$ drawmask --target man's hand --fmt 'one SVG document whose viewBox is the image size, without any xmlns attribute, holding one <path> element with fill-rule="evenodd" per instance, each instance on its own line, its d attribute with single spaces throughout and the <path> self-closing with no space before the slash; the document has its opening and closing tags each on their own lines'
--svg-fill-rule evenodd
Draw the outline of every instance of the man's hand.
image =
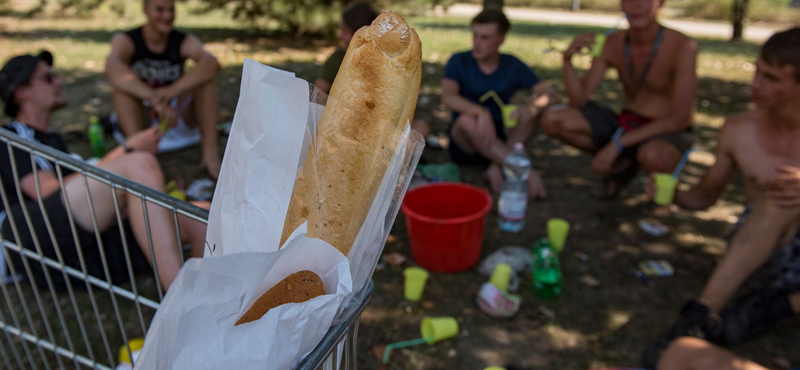
<svg viewBox="0 0 800 370">
<path fill-rule="evenodd" d="M 169 105 L 170 100 L 175 96 L 180 95 L 176 92 L 173 92 L 171 88 L 174 84 L 154 89 L 152 93 L 148 99 L 154 106 L 161 105 Z"/>
<path fill-rule="evenodd" d="M 161 129 L 166 130 L 166 128 L 173 127 L 177 124 L 178 115 L 174 107 L 167 104 L 155 104 L 152 109 L 156 112 L 159 120 L 159 125 Z M 165 122 L 165 126 L 161 124 Z"/>
<path fill-rule="evenodd" d="M 493 145 L 497 135 L 494 122 L 491 115 L 488 110 L 483 110 L 476 119 L 476 127 L 474 139 L 477 145 L 485 149 L 489 149 Z"/>
<path fill-rule="evenodd" d="M 547 192 L 543 182 L 539 174 L 535 171 L 531 170 L 528 180 L 529 194 L 528 194 L 530 199 L 545 199 L 547 196 Z"/>
<path fill-rule="evenodd" d="M 765 195 L 774 201 L 777 206 L 785 208 L 790 208 L 800 206 L 800 168 L 789 166 L 776 166 L 775 169 L 778 174 L 777 178 L 764 182 Z"/>
<path fill-rule="evenodd" d="M 649 175 L 648 175 L 645 181 L 644 188 L 646 196 L 647 194 L 648 200 L 649 200 L 653 201 L 657 192 L 657 186 L 655 183 L 655 174 L 651 174 Z M 677 188 L 676 191 L 677 193 Z"/>
<path fill-rule="evenodd" d="M 148 129 L 138 132 L 127 139 L 126 144 L 130 149 L 140 151 L 146 151 L 155 154 L 158 152 L 158 144 L 163 134 L 158 127 L 150 127 Z"/>
<path fill-rule="evenodd" d="M 573 55 L 580 53 L 582 49 L 587 48 L 591 48 L 595 44 L 596 36 L 594 33 L 590 33 L 582 33 L 576 36 L 573 40 L 569 47 L 564 51 L 563 56 L 565 62 L 570 61 Z"/>
<path fill-rule="evenodd" d="M 609 142 L 598 152 L 595 155 L 592 162 L 592 171 L 600 175 L 605 176 L 611 174 L 612 168 L 620 153 L 618 152 L 616 147 L 613 142 Z"/>
</svg>

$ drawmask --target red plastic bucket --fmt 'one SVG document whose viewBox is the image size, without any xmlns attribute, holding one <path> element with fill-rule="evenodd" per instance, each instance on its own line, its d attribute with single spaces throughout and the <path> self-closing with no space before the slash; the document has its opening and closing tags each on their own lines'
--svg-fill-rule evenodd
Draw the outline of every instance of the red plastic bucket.
<svg viewBox="0 0 800 370">
<path fill-rule="evenodd" d="M 492 199 L 488 192 L 468 184 L 442 182 L 419 187 L 408 191 L 401 206 L 405 217 L 413 259 L 419 264 L 430 271 L 445 272 L 457 272 L 470 268 L 478 262 L 483 241 L 485 218 L 492 206 Z"/>
</svg>

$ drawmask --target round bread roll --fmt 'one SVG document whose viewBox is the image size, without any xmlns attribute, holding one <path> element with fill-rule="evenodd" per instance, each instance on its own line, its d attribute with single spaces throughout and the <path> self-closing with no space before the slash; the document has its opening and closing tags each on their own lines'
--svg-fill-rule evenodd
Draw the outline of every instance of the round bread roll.
<svg viewBox="0 0 800 370">
<path fill-rule="evenodd" d="M 282 280 L 259 297 L 240 319 L 236 322 L 235 326 L 260 319 L 266 312 L 275 307 L 288 303 L 302 303 L 318 296 L 326 294 L 324 284 L 317 274 L 311 271 L 303 270 L 292 274 Z"/>
</svg>

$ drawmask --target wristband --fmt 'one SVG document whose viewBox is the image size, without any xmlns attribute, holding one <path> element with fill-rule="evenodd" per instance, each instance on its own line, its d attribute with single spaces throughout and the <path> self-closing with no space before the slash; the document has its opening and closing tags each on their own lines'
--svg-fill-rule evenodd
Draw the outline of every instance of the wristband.
<svg viewBox="0 0 800 370">
<path fill-rule="evenodd" d="M 619 128 L 617 129 L 612 137 L 612 140 L 618 152 L 618 153 L 622 153 L 624 150 L 624 148 L 621 143 L 620 139 L 621 135 L 625 132 L 624 128 Z"/>
<path fill-rule="evenodd" d="M 127 142 L 123 142 L 119 145 L 124 149 L 124 153 L 128 154 L 134 151 L 132 148 L 127 145 Z"/>
</svg>

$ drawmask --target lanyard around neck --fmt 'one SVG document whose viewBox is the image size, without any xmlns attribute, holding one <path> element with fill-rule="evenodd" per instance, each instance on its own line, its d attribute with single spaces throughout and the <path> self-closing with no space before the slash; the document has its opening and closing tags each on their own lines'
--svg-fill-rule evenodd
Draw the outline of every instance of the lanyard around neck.
<svg viewBox="0 0 800 370">
<path fill-rule="evenodd" d="M 632 102 L 636 100 L 639 90 L 643 87 L 655 56 L 663 40 L 664 27 L 659 25 L 659 30 L 654 43 L 647 62 L 643 70 L 638 84 L 634 88 L 632 96 Z M 630 44 L 630 31 L 627 32 L 625 39 L 624 47 L 625 53 L 626 63 L 628 74 L 631 79 L 634 79 L 634 74 L 633 63 Z"/>
</svg>

